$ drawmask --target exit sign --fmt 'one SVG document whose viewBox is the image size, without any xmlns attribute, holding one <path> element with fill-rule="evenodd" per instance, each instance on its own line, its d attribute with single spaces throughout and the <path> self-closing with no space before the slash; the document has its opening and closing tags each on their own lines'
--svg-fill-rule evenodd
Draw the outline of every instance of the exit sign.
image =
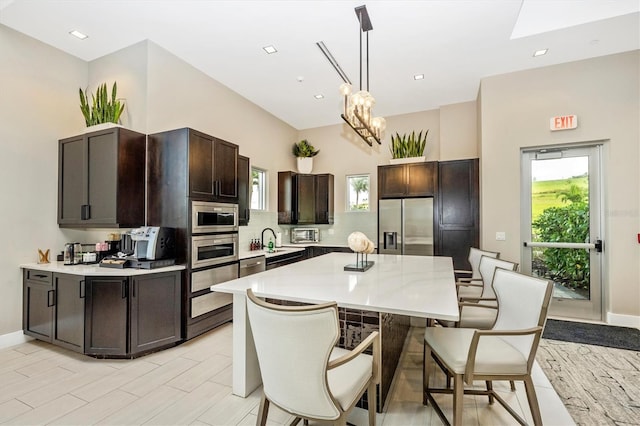
<svg viewBox="0 0 640 426">
<path fill-rule="evenodd" d="M 577 115 L 565 115 L 563 116 L 555 116 L 550 119 L 550 130 L 553 131 L 562 130 L 573 129 L 577 128 L 578 119 L 577 121 Z"/>
</svg>

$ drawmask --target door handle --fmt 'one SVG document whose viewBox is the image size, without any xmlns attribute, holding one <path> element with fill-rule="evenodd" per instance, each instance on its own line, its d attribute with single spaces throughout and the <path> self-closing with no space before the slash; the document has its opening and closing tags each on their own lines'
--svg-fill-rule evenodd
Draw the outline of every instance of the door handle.
<svg viewBox="0 0 640 426">
<path fill-rule="evenodd" d="M 603 241 L 599 239 L 598 238 L 595 242 L 595 248 L 596 252 L 601 253 L 603 250 Z"/>
<path fill-rule="evenodd" d="M 81 220 L 86 220 L 90 219 L 91 215 L 90 209 L 90 205 L 82 205 L 81 208 Z"/>
<path fill-rule="evenodd" d="M 122 299 L 128 298 L 127 297 L 127 281 L 123 280 L 122 282 L 121 280 L 122 295 Z"/>
<path fill-rule="evenodd" d="M 81 280 L 79 283 L 79 298 L 85 298 L 85 280 Z"/>
<path fill-rule="evenodd" d="M 48 290 L 47 293 L 47 307 L 51 307 L 54 306 L 55 302 L 54 298 L 55 294 L 55 290 Z"/>
</svg>

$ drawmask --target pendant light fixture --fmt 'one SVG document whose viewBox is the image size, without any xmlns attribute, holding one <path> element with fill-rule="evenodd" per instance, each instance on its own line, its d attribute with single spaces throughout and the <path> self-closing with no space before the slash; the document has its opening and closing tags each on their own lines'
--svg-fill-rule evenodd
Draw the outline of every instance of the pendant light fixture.
<svg viewBox="0 0 640 426">
<path fill-rule="evenodd" d="M 369 92 L 369 31 L 373 29 L 365 4 L 355 8 L 355 12 L 358 18 L 360 25 L 359 33 L 360 45 L 360 86 L 359 91 L 353 93 L 352 86 L 347 81 L 340 86 L 340 92 L 344 98 L 344 109 L 341 115 L 342 119 L 370 146 L 375 142 L 381 144 L 382 135 L 386 127 L 386 122 L 383 117 L 373 117 L 373 107 L 375 104 L 375 99 Z M 366 90 L 363 90 L 363 57 L 366 56 L 364 63 L 366 78 Z M 365 40 L 365 48 L 363 52 L 363 36 Z"/>
</svg>

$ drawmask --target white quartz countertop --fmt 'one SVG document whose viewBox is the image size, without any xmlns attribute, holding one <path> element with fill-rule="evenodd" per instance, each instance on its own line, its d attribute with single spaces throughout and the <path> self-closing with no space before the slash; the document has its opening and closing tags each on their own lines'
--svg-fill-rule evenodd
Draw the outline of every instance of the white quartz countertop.
<svg viewBox="0 0 640 426">
<path fill-rule="evenodd" d="M 47 264 L 31 263 L 21 264 L 20 267 L 24 269 L 31 269 L 41 271 L 48 271 L 54 273 L 61 273 L 85 276 L 131 276 L 151 274 L 183 270 L 185 269 L 185 265 L 176 265 L 153 269 L 115 268 L 101 267 L 96 264 L 86 265 L 82 264 L 76 265 L 66 265 L 62 262 L 54 262 Z"/>
<path fill-rule="evenodd" d="M 328 254 L 223 283 L 212 286 L 211 290 L 225 293 L 244 294 L 249 287 L 259 296 L 311 303 L 335 301 L 341 306 L 350 308 L 445 320 L 458 320 L 458 308 L 452 260 L 448 257 L 393 255 L 369 255 L 367 260 L 376 262 L 367 272 L 350 272 L 342 270 L 345 265 L 355 263 L 357 255 L 349 253 L 331 253 Z"/>
</svg>

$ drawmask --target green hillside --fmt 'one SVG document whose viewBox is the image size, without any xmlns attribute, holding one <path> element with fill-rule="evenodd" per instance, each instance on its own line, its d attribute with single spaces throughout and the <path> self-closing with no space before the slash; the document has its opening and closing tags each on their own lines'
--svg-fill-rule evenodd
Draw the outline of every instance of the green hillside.
<svg viewBox="0 0 640 426">
<path fill-rule="evenodd" d="M 587 190 L 588 186 L 588 177 L 586 176 L 566 179 L 532 182 L 532 221 L 535 221 L 538 216 L 546 209 L 550 207 L 558 207 L 566 205 L 557 195 L 564 190 L 566 190 L 572 185 L 576 185 Z"/>
</svg>

